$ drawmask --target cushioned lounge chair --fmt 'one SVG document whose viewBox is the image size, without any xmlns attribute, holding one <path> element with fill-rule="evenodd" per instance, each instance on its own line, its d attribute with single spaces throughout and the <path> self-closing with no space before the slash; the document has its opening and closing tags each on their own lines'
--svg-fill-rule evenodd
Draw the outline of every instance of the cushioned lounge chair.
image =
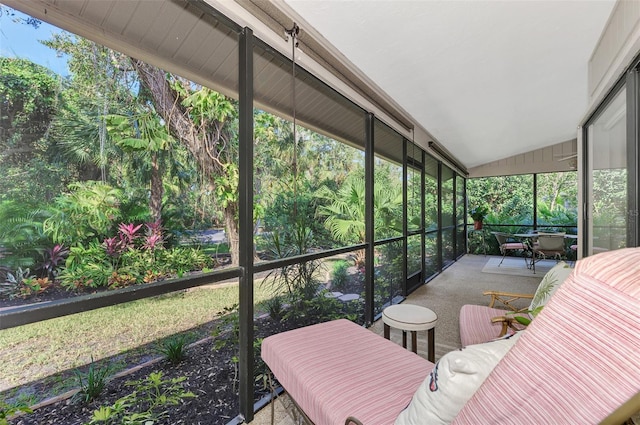
<svg viewBox="0 0 640 425">
<path fill-rule="evenodd" d="M 418 418 L 431 417 L 421 409 L 437 409 L 447 404 L 449 416 L 442 415 L 436 423 L 471 424 L 607 424 L 620 423 L 640 410 L 640 273 L 640 247 L 603 253 L 578 261 L 574 270 L 524 332 L 519 332 L 502 358 L 486 347 L 507 344 L 501 340 L 471 346 L 447 354 L 435 365 L 362 327 L 340 320 L 287 332 L 266 338 L 262 345 L 262 357 L 280 383 L 313 423 L 320 425 L 350 423 L 410 425 L 414 423 L 412 419 L 417 411 Z M 469 361 L 476 353 L 478 358 L 495 359 L 496 365 L 484 369 L 470 368 L 468 360 L 457 377 L 463 384 L 472 381 L 476 384 L 468 398 L 460 394 L 458 385 L 451 386 L 452 393 L 445 393 L 444 372 L 465 355 Z M 438 402 L 430 402 L 435 396 L 442 396 Z"/>
<path fill-rule="evenodd" d="M 508 332 L 521 331 L 524 327 L 515 319 L 516 315 L 531 317 L 538 308 L 544 305 L 557 289 L 566 279 L 572 270 L 566 263 L 560 262 L 545 274 L 534 294 L 527 294 L 492 291 L 486 291 L 483 295 L 492 296 L 488 306 L 474 305 L 464 305 L 461 309 L 459 319 L 461 344 L 464 346 L 486 342 L 503 336 Z M 523 299 L 531 299 L 530 305 L 524 308 L 518 308 L 514 302 Z M 500 302 L 503 308 L 495 308 L 496 302 Z"/>
</svg>

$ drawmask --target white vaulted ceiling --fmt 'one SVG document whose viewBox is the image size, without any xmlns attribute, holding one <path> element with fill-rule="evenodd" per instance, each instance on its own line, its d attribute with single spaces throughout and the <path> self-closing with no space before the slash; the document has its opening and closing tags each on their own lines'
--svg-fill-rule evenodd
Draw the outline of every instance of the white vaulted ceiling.
<svg viewBox="0 0 640 425">
<path fill-rule="evenodd" d="M 305 0 L 284 0 L 284 5 L 300 18 L 300 27 L 311 26 L 389 96 L 468 168 L 575 138 L 577 127 L 587 108 L 587 78 L 588 62 L 615 2 L 610 0 L 594 1 L 567 0 L 539 1 L 479 1 Z"/>
</svg>

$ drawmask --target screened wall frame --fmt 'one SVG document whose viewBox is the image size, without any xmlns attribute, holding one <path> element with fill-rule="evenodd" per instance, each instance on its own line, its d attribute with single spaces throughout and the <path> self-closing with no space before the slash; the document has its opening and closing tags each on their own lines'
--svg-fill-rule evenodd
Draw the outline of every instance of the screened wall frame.
<svg viewBox="0 0 640 425">
<path fill-rule="evenodd" d="M 640 246 L 640 227 L 638 221 L 640 206 L 640 160 L 638 156 L 640 152 L 640 118 L 638 114 L 640 110 L 640 55 L 633 60 L 632 64 L 614 85 L 594 111 L 585 121 L 582 126 L 582 167 L 583 171 L 582 190 L 582 215 L 581 256 L 585 257 L 599 252 L 598 237 L 595 227 L 593 188 L 594 184 L 594 161 L 603 156 L 594 152 L 594 143 L 596 138 L 593 129 L 597 122 L 614 107 L 614 102 L 622 101 L 624 110 L 623 116 L 616 112 L 616 119 L 625 119 L 623 142 L 621 146 L 625 151 L 624 160 L 620 165 L 626 174 L 626 202 L 624 214 L 624 230 L 618 229 L 623 232 L 624 246 L 629 247 L 635 247 Z M 618 232 L 612 227 L 613 232 Z M 621 107 L 617 105 L 616 110 Z"/>
<path fill-rule="evenodd" d="M 434 278 L 442 269 L 442 257 L 440 252 L 441 242 L 441 234 L 440 193 L 441 180 L 440 173 L 441 161 L 425 152 L 423 156 L 423 201 L 424 233 L 423 242 L 425 271 L 424 276 L 424 282 L 427 282 Z"/>
<path fill-rule="evenodd" d="M 403 189 L 406 196 L 404 203 L 406 212 L 404 221 L 406 228 L 405 233 L 407 237 L 405 243 L 406 249 L 404 255 L 406 262 L 406 276 L 404 280 L 404 295 L 408 295 L 425 282 L 425 238 L 424 234 L 425 220 L 424 195 L 425 180 L 424 171 L 424 161 L 426 153 L 418 146 L 407 139 L 403 139 L 403 150 L 404 162 L 403 167 L 404 173 L 403 180 L 405 188 Z M 412 213 L 408 214 L 409 193 L 411 193 Z M 409 260 L 417 256 L 419 261 Z M 416 183 L 416 175 L 420 177 Z M 417 241 L 418 248 L 414 249 Z M 411 189 L 408 188 L 411 181 Z M 409 246 L 413 247 L 410 252 Z"/>
<path fill-rule="evenodd" d="M 577 180 L 577 171 L 563 171 L 561 172 L 517 174 L 505 176 L 487 177 L 476 178 L 480 180 L 485 178 L 498 179 L 503 179 L 502 185 L 506 187 L 519 184 L 516 182 L 510 182 L 509 179 L 522 179 L 521 183 L 525 183 L 531 187 L 527 192 L 525 197 L 519 197 L 523 204 L 531 205 L 531 210 L 526 212 L 529 215 L 523 215 L 521 210 L 517 208 L 511 212 L 514 216 L 520 217 L 523 221 L 518 222 L 496 223 L 489 223 L 485 222 L 483 227 L 484 237 L 484 251 L 488 253 L 490 252 L 494 254 L 499 251 L 494 238 L 487 233 L 493 231 L 501 231 L 511 233 L 525 233 L 537 231 L 544 229 L 556 231 L 562 231 L 571 234 L 576 234 L 577 223 L 567 224 L 550 221 L 545 223 L 544 215 L 539 214 L 542 207 L 538 199 L 544 199 L 541 195 L 540 186 L 544 187 L 544 181 L 540 182 L 546 175 L 561 174 L 575 174 Z M 474 228 L 472 223 L 467 223 L 465 218 L 465 228 L 469 231 Z M 478 242 L 470 243 L 469 248 L 477 246 Z M 465 180 L 465 187 L 468 187 L 469 181 Z M 578 206 L 576 205 L 576 216 L 578 216 Z M 569 249 L 569 243 L 566 248 Z"/>
<path fill-rule="evenodd" d="M 466 192 L 466 180 L 467 179 L 456 173 L 455 181 L 456 205 L 455 204 L 456 218 L 456 259 L 458 259 L 464 255 L 467 251 L 466 224 L 467 211 Z"/>
<path fill-rule="evenodd" d="M 239 267 L 214 272 L 194 278 L 186 278 L 149 285 L 142 288 L 128 288 L 100 296 L 76 299 L 72 302 L 54 303 L 45 307 L 33 306 L 0 313 L 0 328 L 11 327 L 73 313 L 162 294 L 232 278 L 239 278 L 240 351 L 239 374 L 240 420 L 252 421 L 254 408 L 253 393 L 253 288 L 255 273 L 283 266 L 363 249 L 367 252 L 365 321 L 369 324 L 375 320 L 373 261 L 374 248 L 402 244 L 402 296 L 410 292 L 407 286 L 407 237 L 419 238 L 420 268 L 418 286 L 425 282 L 425 251 L 427 234 L 437 234 L 437 248 L 441 247 L 441 213 L 437 212 L 438 217 L 435 230 L 425 228 L 425 180 L 428 159 L 437 163 L 436 181 L 439 181 L 441 164 L 412 142 L 411 161 L 407 160 L 407 145 L 409 141 L 372 114 L 357 106 L 302 68 L 297 69 L 299 78 L 295 83 L 302 99 L 298 105 L 300 124 L 347 144 L 351 144 L 365 150 L 366 206 L 366 243 L 258 264 L 254 264 L 253 217 L 253 160 L 254 156 L 253 135 L 253 112 L 256 106 L 289 119 L 292 106 L 289 97 L 277 94 L 287 88 L 291 61 L 255 37 L 251 28 L 240 28 L 233 22 L 233 28 L 224 31 L 226 57 L 238 58 L 237 62 L 221 64 L 218 84 L 189 72 L 195 81 L 238 99 L 239 105 L 239 182 L 238 186 L 239 206 L 238 213 L 239 235 Z M 374 231 L 373 198 L 374 158 L 376 154 L 402 166 L 405 185 L 408 162 L 414 171 L 419 171 L 419 226 L 410 232 L 407 228 L 406 187 L 403 188 L 403 230 L 401 235 L 392 238 L 376 240 Z M 224 16 L 202 2 L 194 2 L 184 6 L 188 9 L 196 7 L 215 18 L 217 30 L 228 22 Z M 185 69 L 176 65 L 171 71 L 179 74 Z M 441 252 L 438 256 L 438 270 L 443 269 Z M 227 38 L 231 34 L 234 41 L 229 44 Z M 82 35 L 91 38 L 91 30 Z M 262 75 L 263 79 L 256 81 L 256 75 Z M 180 65 L 185 66 L 189 61 L 185 59 Z"/>
</svg>

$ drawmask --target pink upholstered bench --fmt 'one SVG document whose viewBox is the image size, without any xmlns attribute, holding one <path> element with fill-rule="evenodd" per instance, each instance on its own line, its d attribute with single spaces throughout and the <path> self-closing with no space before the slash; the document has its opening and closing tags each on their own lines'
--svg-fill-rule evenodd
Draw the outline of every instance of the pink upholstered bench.
<svg viewBox="0 0 640 425">
<path fill-rule="evenodd" d="M 344 424 L 346 419 L 352 415 L 365 424 L 392 424 L 403 409 L 407 407 L 417 389 L 431 371 L 434 365 L 428 361 L 371 331 L 349 321 L 344 319 L 305 327 L 267 337 L 262 344 L 262 357 L 280 383 L 315 425 Z"/>
</svg>

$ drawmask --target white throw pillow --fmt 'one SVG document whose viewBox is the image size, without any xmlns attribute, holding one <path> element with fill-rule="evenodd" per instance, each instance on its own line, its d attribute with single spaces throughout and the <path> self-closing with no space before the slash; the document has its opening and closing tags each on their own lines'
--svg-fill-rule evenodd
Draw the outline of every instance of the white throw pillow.
<svg viewBox="0 0 640 425">
<path fill-rule="evenodd" d="M 396 425 L 424 425 L 449 424 L 488 376 L 496 365 L 515 343 L 519 337 L 520 333 L 508 337 L 481 344 L 470 345 L 460 350 L 449 352 L 438 361 L 432 371 L 418 389 L 408 407 L 400 413 L 395 422 Z"/>
<path fill-rule="evenodd" d="M 568 277 L 573 270 L 567 263 L 560 261 L 550 270 L 545 275 L 539 285 L 529 306 L 529 310 L 533 311 L 540 306 L 544 306 L 555 292 Z"/>
</svg>

